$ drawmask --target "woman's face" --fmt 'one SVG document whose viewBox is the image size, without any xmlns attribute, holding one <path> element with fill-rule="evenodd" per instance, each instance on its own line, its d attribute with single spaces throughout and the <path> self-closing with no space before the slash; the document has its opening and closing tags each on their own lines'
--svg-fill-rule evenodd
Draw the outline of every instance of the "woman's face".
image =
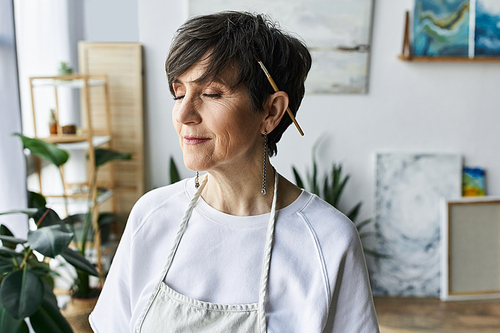
<svg viewBox="0 0 500 333">
<path fill-rule="evenodd" d="M 252 109 L 250 97 L 245 86 L 241 84 L 232 88 L 232 83 L 236 76 L 235 71 L 231 66 L 217 77 L 199 82 L 195 81 L 204 74 L 205 66 L 204 62 L 198 62 L 175 81 L 172 86 L 175 94 L 175 104 L 173 110 L 173 122 L 179 137 L 186 167 L 192 170 L 204 171 L 217 170 L 221 171 L 228 167 L 233 168 L 241 168 L 251 162 L 262 158 L 263 130 L 264 113 L 256 111 Z"/>
</svg>

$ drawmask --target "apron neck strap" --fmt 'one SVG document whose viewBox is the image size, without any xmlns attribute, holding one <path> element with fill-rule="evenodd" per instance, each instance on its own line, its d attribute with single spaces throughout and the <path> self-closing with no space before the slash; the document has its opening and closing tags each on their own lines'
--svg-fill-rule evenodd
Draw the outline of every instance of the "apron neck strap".
<svg viewBox="0 0 500 333">
<path fill-rule="evenodd" d="M 265 305 L 266 297 L 268 289 L 268 285 L 270 269 L 270 265 L 272 249 L 274 240 L 274 235 L 276 220 L 276 211 L 277 195 L 278 183 L 279 175 L 273 167 L 275 174 L 274 191 L 271 211 L 269 219 L 264 254 L 263 264 L 261 274 L 260 288 L 259 295 L 259 320 L 260 332 L 266 332 L 267 329 L 265 313 Z"/>
</svg>

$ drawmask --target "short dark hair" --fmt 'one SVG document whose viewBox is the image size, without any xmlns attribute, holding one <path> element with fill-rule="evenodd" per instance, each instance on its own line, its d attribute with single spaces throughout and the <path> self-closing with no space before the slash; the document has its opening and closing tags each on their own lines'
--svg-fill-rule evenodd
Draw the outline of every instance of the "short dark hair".
<svg viewBox="0 0 500 333">
<path fill-rule="evenodd" d="M 237 63 L 238 74 L 234 86 L 243 83 L 249 91 L 253 108 L 257 110 L 263 110 L 263 104 L 274 91 L 254 57 L 256 54 L 267 68 L 280 90 L 288 93 L 290 110 L 295 115 L 301 103 L 305 90 L 304 83 L 311 65 L 311 56 L 303 42 L 280 29 L 277 24 L 264 15 L 245 12 L 226 11 L 208 15 L 194 17 L 185 22 L 177 31 L 172 43 L 166 62 L 166 70 L 170 91 L 174 95 L 172 85 L 174 81 L 188 70 L 206 54 L 208 54 L 206 71 L 200 80 L 213 78 L 230 64 Z M 277 144 L 286 128 L 293 122 L 288 115 L 284 115 L 280 123 L 272 132 L 268 134 L 269 152 L 271 156 L 277 153 Z"/>
</svg>

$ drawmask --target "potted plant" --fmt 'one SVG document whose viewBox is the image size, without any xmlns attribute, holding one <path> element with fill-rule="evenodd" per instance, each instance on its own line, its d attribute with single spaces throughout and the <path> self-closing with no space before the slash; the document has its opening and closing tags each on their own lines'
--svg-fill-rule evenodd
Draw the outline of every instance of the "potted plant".
<svg viewBox="0 0 500 333">
<path fill-rule="evenodd" d="M 87 202 L 88 211 L 83 214 L 77 214 L 66 217 L 61 223 L 66 227 L 72 230 L 72 242 L 75 245 L 80 256 L 85 257 L 87 250 L 86 244 L 91 231 L 95 232 L 114 221 L 120 220 L 118 216 L 112 213 L 103 213 L 99 214 L 97 201 L 98 193 L 97 174 L 100 167 L 112 161 L 120 159 L 124 160 L 132 158 L 130 154 L 125 154 L 109 149 L 97 148 L 94 150 L 95 156 L 95 171 L 90 181 L 89 192 Z M 30 150 L 35 155 L 48 161 L 59 168 L 62 184 L 62 167 L 69 157 L 69 154 L 64 150 L 42 140 L 27 137 L 20 134 L 16 134 L 21 138 L 24 148 Z M 73 298 L 83 299 L 94 298 L 91 302 L 95 302 L 98 292 L 97 290 L 90 288 L 89 281 L 89 271 L 75 266 L 77 276 L 71 289 Z M 45 208 L 46 202 L 42 195 L 36 193 L 30 192 L 31 202 L 34 202 L 38 207 L 42 206 Z M 77 240 L 75 236 L 75 223 L 82 223 L 82 231 Z M 66 213 L 68 210 L 68 203 L 67 196 L 63 190 L 64 201 L 66 208 Z M 99 272 L 100 277 L 104 276 L 103 272 Z M 96 241 L 100 240 L 98 236 Z"/>
<path fill-rule="evenodd" d="M 312 172 L 306 172 L 306 182 L 303 181 L 302 178 L 294 166 L 292 166 L 296 184 L 298 187 L 307 189 L 308 191 L 317 195 L 339 210 L 338 203 L 342 193 L 351 175 L 342 176 L 342 165 L 333 163 L 330 173 L 328 173 L 322 177 L 322 184 L 318 176 L 318 168 L 316 158 L 316 151 L 319 144 L 324 136 L 321 136 L 313 146 L 312 153 L 312 161 L 313 167 Z M 367 219 L 358 223 L 357 219 L 363 202 L 359 202 L 350 210 L 346 213 L 344 213 L 355 225 L 361 239 L 370 236 L 376 235 L 375 233 L 362 231 L 362 229 L 371 223 L 372 219 Z M 386 258 L 388 256 L 363 247 L 364 253 L 379 258 Z"/>
<path fill-rule="evenodd" d="M 84 271 L 91 275 L 98 276 L 97 272 L 93 265 L 85 259 L 82 255 L 68 247 L 73 237 L 73 233 L 66 229 L 65 225 L 54 210 L 44 207 L 39 209 L 17 210 L 1 213 L 2 214 L 26 213 L 35 223 L 37 229 L 29 231 L 27 239 L 22 239 L 14 237 L 11 231 L 3 224 L 0 228 L 0 239 L 2 243 L 0 250 L 0 332 L 20 333 L 29 332 L 25 321 L 28 317 L 35 332 L 73 332 L 70 326 L 59 310 L 53 290 L 53 278 L 54 272 L 43 258 L 54 258 L 61 255 L 64 260 L 76 268 Z"/>
</svg>

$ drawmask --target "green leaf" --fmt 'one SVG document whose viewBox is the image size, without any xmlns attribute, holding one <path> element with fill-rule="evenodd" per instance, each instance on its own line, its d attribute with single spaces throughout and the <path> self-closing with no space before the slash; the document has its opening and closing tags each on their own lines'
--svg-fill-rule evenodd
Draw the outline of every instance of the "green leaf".
<svg viewBox="0 0 500 333">
<path fill-rule="evenodd" d="M 356 228 L 358 229 L 358 232 L 365 226 L 369 224 L 372 220 L 370 219 L 366 219 L 368 220 L 363 220 L 365 221 L 358 223 L 360 224 L 356 224 Z"/>
<path fill-rule="evenodd" d="M 57 305 L 57 301 L 49 285 L 45 282 L 43 283 L 44 289 L 44 297 L 39 310 L 30 316 L 30 322 L 34 330 L 38 333 L 71 333 L 73 332 L 69 324 L 62 315 Z"/>
<path fill-rule="evenodd" d="M 18 133 L 13 134 L 21 138 L 23 145 L 24 149 L 30 149 L 31 153 L 48 161 L 58 167 L 62 166 L 68 160 L 69 156 L 68 152 L 64 150 L 59 148 L 55 145 L 36 138 L 30 138 Z"/>
<path fill-rule="evenodd" d="M 95 164 L 96 168 L 97 168 L 111 161 L 118 160 L 130 160 L 132 156 L 130 153 L 123 153 L 116 151 L 108 149 L 101 148 L 97 148 L 96 150 L 95 148 Z"/>
<path fill-rule="evenodd" d="M 38 261 L 36 257 L 35 256 L 31 256 L 28 261 L 29 266 L 30 266 L 29 270 L 35 274 L 39 276 L 49 275 L 50 271 L 50 265 L 47 263 Z"/>
<path fill-rule="evenodd" d="M 98 273 L 94 266 L 82 255 L 76 251 L 72 250 L 68 247 L 61 255 L 68 263 L 72 265 L 76 268 L 78 268 L 94 276 L 98 276 Z"/>
<path fill-rule="evenodd" d="M 12 263 L 7 262 L 3 261 L 1 261 L 0 264 L 0 275 L 5 274 L 3 273 L 8 273 L 12 272 L 15 268 L 16 266 Z"/>
<path fill-rule="evenodd" d="M 383 259 L 387 259 L 391 257 L 390 255 L 382 254 L 380 253 L 369 249 L 363 248 L 364 253 L 372 256 L 378 258 Z"/>
<path fill-rule="evenodd" d="M 359 202 L 347 215 L 347 216 L 350 220 L 354 222 L 356 219 L 359 213 L 360 209 L 362 205 L 362 202 Z"/>
<path fill-rule="evenodd" d="M 58 225 L 49 226 L 40 228 L 34 231 L 28 231 L 28 240 L 30 244 L 31 248 L 39 252 L 45 256 L 53 258 L 62 252 L 67 248 L 73 237 L 73 233 L 71 233 L 63 229 L 63 227 Z"/>
<path fill-rule="evenodd" d="M 45 198 L 44 196 L 40 194 L 35 192 L 29 191 L 28 194 L 28 207 L 31 208 L 41 208 L 45 207 L 47 203 Z"/>
<path fill-rule="evenodd" d="M 14 236 L 12 232 L 4 225 L 0 225 L 0 237 L 3 236 L 7 236 L 12 237 Z M 14 242 L 14 243 L 7 241 L 3 241 L 2 244 L 4 246 L 12 249 L 15 250 L 17 246 L 17 243 Z"/>
<path fill-rule="evenodd" d="M 14 319 L 3 306 L 0 301 L 0 333 L 29 333 L 28 327 L 24 319 Z"/>
<path fill-rule="evenodd" d="M 24 270 L 19 270 L 11 273 L 6 276 L 1 283 L 0 292 L 2 303 L 5 308 L 14 319 L 21 319 L 30 316 L 36 312 L 42 302 L 44 295 L 44 291 L 42 282 L 38 276 L 32 273 L 25 268 Z"/>
<path fill-rule="evenodd" d="M 77 214 L 71 215 L 67 217 L 63 220 L 64 224 L 72 224 L 82 222 L 84 222 L 88 213 L 79 213 L 81 214 Z"/>
<path fill-rule="evenodd" d="M 17 244 L 23 244 L 27 242 L 27 240 L 22 239 L 10 236 L 8 236 L 0 235 L 0 239 L 2 242 L 3 246 L 5 246 L 14 249 Z"/>
<path fill-rule="evenodd" d="M 0 248 L 0 256 L 8 258 L 16 258 L 20 257 L 21 259 L 24 255 L 23 254 L 12 249 L 4 246 L 3 246 L 1 247 Z"/>
<path fill-rule="evenodd" d="M 372 236 L 376 236 L 377 234 L 373 232 L 362 232 L 364 233 L 359 233 L 359 236 L 361 239 L 367 237 Z"/>
<path fill-rule="evenodd" d="M 49 208 L 44 207 L 39 209 L 38 209 L 36 213 L 33 216 L 33 217 L 39 228 L 48 226 L 59 225 L 65 230 L 64 223 L 55 211 Z M 42 216 L 44 220 L 42 220 L 40 225 L 38 225 Z M 45 214 L 47 211 L 48 210 L 48 214 Z"/>
<path fill-rule="evenodd" d="M 18 214 L 20 213 L 29 215 L 31 218 L 37 211 L 37 209 L 33 208 L 28 208 L 30 209 L 18 210 L 12 210 L 4 212 L 0 212 L 0 215 L 14 214 Z"/>
<path fill-rule="evenodd" d="M 170 169 L 169 167 L 170 175 L 170 184 L 172 184 L 177 182 L 180 180 L 180 176 L 176 165 L 174 160 L 172 156 L 170 158 Z"/>
<path fill-rule="evenodd" d="M 100 213 L 98 219 L 98 223 L 99 227 L 109 224 L 115 221 L 121 222 L 122 221 L 121 217 L 113 213 Z"/>
<path fill-rule="evenodd" d="M 304 190 L 304 185 L 302 179 L 299 174 L 295 167 L 292 166 L 292 170 L 295 178 L 296 184 L 299 188 L 303 188 Z"/>
</svg>

